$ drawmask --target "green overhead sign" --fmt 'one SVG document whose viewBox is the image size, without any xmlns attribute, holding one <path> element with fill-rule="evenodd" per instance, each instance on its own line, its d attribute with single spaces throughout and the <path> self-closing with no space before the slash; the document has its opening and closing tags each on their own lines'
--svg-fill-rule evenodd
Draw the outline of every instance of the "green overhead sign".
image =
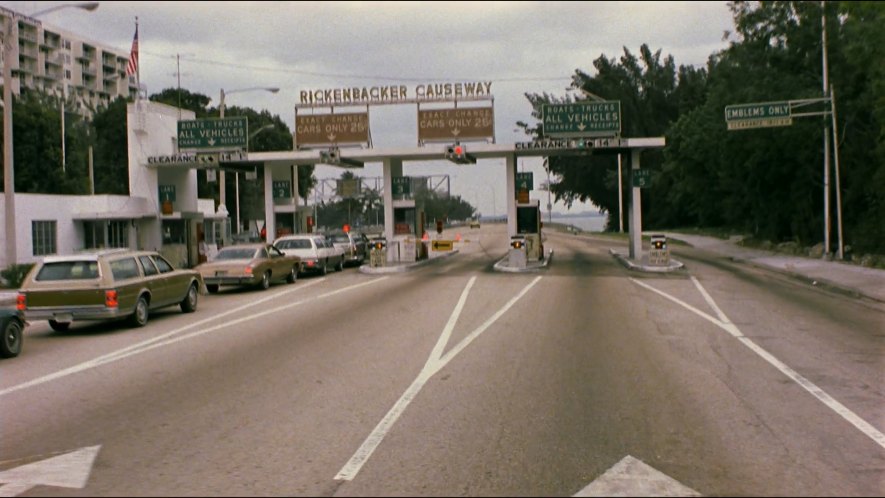
<svg viewBox="0 0 885 498">
<path fill-rule="evenodd" d="M 232 149 L 246 149 L 248 145 L 248 119 L 244 116 L 227 118 L 210 118 L 193 120 L 179 121 L 177 127 L 178 146 L 180 150 L 197 149 L 227 150 Z"/>
<path fill-rule="evenodd" d="M 770 102 L 768 103 L 758 103 L 731 105 L 725 107 L 725 117 L 728 130 L 736 130 L 752 128 L 784 126 L 788 126 L 792 125 L 791 107 L 789 102 Z"/>
<path fill-rule="evenodd" d="M 543 134 L 548 137 L 559 138 L 590 137 L 615 136 L 621 134 L 621 110 L 619 101 L 606 101 L 602 102 L 584 102 L 564 104 L 546 104 L 542 106 L 542 112 Z"/>
</svg>

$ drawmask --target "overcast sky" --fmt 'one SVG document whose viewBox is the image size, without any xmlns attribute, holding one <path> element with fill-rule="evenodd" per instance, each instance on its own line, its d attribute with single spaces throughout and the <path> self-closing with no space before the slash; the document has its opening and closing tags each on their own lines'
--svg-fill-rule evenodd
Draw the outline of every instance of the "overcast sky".
<svg viewBox="0 0 885 498">
<path fill-rule="evenodd" d="M 592 62 L 599 57 L 620 58 L 625 48 L 637 55 L 642 44 L 674 57 L 676 64 L 703 67 L 711 54 L 726 47 L 722 34 L 734 26 L 726 2 L 213 2 L 122 2 L 102 1 L 95 12 L 66 8 L 38 16 L 45 23 L 128 53 L 138 17 L 140 50 L 140 78 L 150 94 L 178 86 L 178 71 L 182 88 L 211 97 L 215 107 L 223 87 L 226 106 L 246 106 L 276 114 L 294 130 L 294 109 L 300 90 L 399 84 L 412 88 L 421 83 L 492 81 L 496 141 L 501 144 L 528 140 L 516 130 L 516 121 L 534 122 L 524 93 L 564 95 L 576 68 L 594 74 Z M 505 212 L 504 165 L 502 160 L 481 160 L 475 165 L 458 166 L 447 162 L 405 163 L 404 176 L 449 175 L 453 193 L 476 205 L 485 214 Z M 416 104 L 371 106 L 370 125 L 374 147 L 417 147 Z M 534 171 L 534 192 L 546 212 L 547 194 L 537 188 L 547 178 L 538 158 L 520 159 L 519 171 Z M 0 1 L 0 5 L 27 15 L 69 2 Z M 342 169 L 317 166 L 317 178 L 339 177 Z M 381 164 L 367 164 L 358 176 L 381 177 Z M 233 92 L 253 87 L 280 87 L 278 94 L 261 91 Z M 586 205 L 575 205 L 572 212 L 593 208 Z M 565 206 L 556 202 L 554 211 L 565 212 Z"/>
</svg>

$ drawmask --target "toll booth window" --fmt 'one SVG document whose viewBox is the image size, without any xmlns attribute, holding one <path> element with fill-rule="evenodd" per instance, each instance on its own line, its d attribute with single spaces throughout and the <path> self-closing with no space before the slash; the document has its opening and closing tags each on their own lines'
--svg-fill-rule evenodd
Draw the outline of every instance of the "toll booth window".
<svg viewBox="0 0 885 498">
<path fill-rule="evenodd" d="M 185 220 L 163 220 L 163 244 L 186 244 Z"/>
<path fill-rule="evenodd" d="M 539 233 L 539 210 L 533 206 L 531 207 L 517 207 L 517 233 L 523 234 L 526 233 Z"/>
</svg>

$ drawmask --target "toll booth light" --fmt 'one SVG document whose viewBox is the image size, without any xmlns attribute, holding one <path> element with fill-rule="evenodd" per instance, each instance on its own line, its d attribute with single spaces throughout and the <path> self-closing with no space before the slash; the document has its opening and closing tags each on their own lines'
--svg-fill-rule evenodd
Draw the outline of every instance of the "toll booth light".
<svg viewBox="0 0 885 498">
<path fill-rule="evenodd" d="M 513 241 L 512 243 L 511 241 L 511 246 L 515 249 L 521 249 L 523 246 L 523 242 L 521 241 Z"/>
</svg>

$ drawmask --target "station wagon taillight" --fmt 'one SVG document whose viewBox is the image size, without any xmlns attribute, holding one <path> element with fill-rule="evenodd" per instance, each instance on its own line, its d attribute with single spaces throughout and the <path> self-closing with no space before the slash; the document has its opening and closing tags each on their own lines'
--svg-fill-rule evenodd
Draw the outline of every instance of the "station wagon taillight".
<svg viewBox="0 0 885 498">
<path fill-rule="evenodd" d="M 20 311 L 24 311 L 26 308 L 26 297 L 25 295 L 21 293 L 17 295 L 16 309 Z"/>
<path fill-rule="evenodd" d="M 251 266 L 247 266 L 244 270 L 244 274 L 249 275 L 250 275 L 253 273 L 253 269 Z"/>
<path fill-rule="evenodd" d="M 105 306 L 109 308 L 114 308 L 118 307 L 118 295 L 116 290 L 106 290 L 105 293 Z"/>
</svg>

